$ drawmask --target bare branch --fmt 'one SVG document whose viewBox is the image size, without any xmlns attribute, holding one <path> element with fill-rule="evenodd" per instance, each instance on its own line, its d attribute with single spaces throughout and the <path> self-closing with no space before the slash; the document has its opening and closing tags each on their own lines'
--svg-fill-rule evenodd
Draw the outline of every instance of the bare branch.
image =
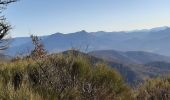
<svg viewBox="0 0 170 100">
<path fill-rule="evenodd" d="M 13 28 L 11 28 L 11 24 L 10 26 L 6 21 L 6 20 L 5 16 L 1 15 L 0 16 L 0 50 L 4 50 L 8 48 L 9 46 L 9 40 L 8 42 L 9 38 L 8 40 L 5 36 L 8 35 L 9 31 Z M 2 13 L 2 12 L 6 7 L 8 4 L 18 1 L 19 0 L 0 0 L 0 13 Z"/>
<path fill-rule="evenodd" d="M 0 5 L 6 5 L 10 3 L 12 3 L 17 1 L 19 0 L 0 0 Z"/>
</svg>

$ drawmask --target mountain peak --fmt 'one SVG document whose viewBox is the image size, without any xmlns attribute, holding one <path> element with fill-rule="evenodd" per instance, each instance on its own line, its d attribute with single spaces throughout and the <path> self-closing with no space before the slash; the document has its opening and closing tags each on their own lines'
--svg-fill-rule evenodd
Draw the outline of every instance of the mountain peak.
<svg viewBox="0 0 170 100">
<path fill-rule="evenodd" d="M 82 30 L 75 33 L 89 33 L 85 31 L 86 30 Z"/>
<path fill-rule="evenodd" d="M 50 35 L 53 36 L 58 36 L 63 35 L 63 33 L 57 32 L 57 33 Z"/>
<path fill-rule="evenodd" d="M 160 27 L 152 28 L 151 30 L 152 32 L 156 32 L 164 30 L 169 29 L 170 27 L 166 26 L 162 26 L 164 27 Z"/>
</svg>

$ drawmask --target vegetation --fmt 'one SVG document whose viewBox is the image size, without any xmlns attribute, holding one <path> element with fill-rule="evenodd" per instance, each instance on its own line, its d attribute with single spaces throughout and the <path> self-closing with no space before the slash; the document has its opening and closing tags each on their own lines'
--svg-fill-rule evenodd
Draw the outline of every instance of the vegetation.
<svg viewBox="0 0 170 100">
<path fill-rule="evenodd" d="M 170 100 L 170 79 L 168 78 L 164 79 L 158 79 L 145 81 L 147 82 L 142 86 L 140 87 L 137 93 L 137 100 Z"/>
<path fill-rule="evenodd" d="M 68 54 L 58 54 L 48 55 L 40 41 L 37 36 L 31 36 L 33 44 L 34 44 L 35 48 L 29 56 L 23 58 L 15 59 L 10 62 L 0 62 L 0 100 L 170 100 L 170 79 L 163 79 L 149 80 L 144 84 L 139 87 L 139 88 L 134 90 L 127 85 L 124 81 L 121 75 L 115 70 L 102 63 L 95 63 L 95 64 L 90 61 L 85 57 L 81 55 L 76 55 L 72 53 Z M 4 17 L 0 17 L 0 37 L 1 43 L 5 43 L 3 39 L 7 34 L 11 28 L 11 26 L 7 24 Z M 18 0 L 0 0 L 0 12 L 10 3 L 17 1 Z M 5 50 L 7 46 L 6 42 L 4 45 L 0 45 L 0 50 Z"/>
<path fill-rule="evenodd" d="M 24 100 L 22 99 L 31 100 L 170 100 L 170 79 L 166 79 L 162 80 L 159 79 L 146 81 L 146 83 L 137 89 L 134 90 L 127 85 L 124 81 L 121 75 L 115 70 L 100 62 L 96 64 L 88 59 L 91 59 L 86 56 L 73 51 L 64 52 L 64 54 L 59 54 L 47 55 L 47 54 L 37 37 L 31 36 L 32 40 L 35 47 L 29 56 L 23 58 L 13 60 L 7 63 L 2 61 L 0 64 L 0 99 L 5 100 Z"/>
<path fill-rule="evenodd" d="M 3 50 L 7 48 L 9 44 L 9 42 L 7 38 L 5 40 L 4 37 L 5 39 L 5 35 L 6 37 L 11 29 L 11 25 L 8 24 L 5 17 L 2 15 L 0 15 L 0 50 Z M 1 14 L 8 4 L 18 1 L 19 0 L 0 0 L 0 14 Z"/>
<path fill-rule="evenodd" d="M 24 100 L 22 99 L 31 100 L 170 100 L 170 79 L 163 79 L 149 80 L 144 84 L 139 87 L 139 88 L 134 90 L 126 85 L 126 84 L 119 73 L 113 69 L 110 68 L 106 65 L 101 63 L 95 64 L 90 63 L 86 58 L 80 55 L 75 56 L 71 54 L 66 55 L 60 54 L 55 55 L 51 55 L 47 57 L 40 60 L 36 60 L 31 58 L 21 59 L 7 63 L 0 63 L 0 99 L 7 100 Z"/>
<path fill-rule="evenodd" d="M 44 49 L 44 45 L 41 43 L 39 38 L 38 37 L 38 36 L 31 35 L 32 42 L 35 48 L 33 49 L 35 50 L 32 50 L 30 55 L 27 57 L 30 57 L 36 59 L 40 59 L 46 57 L 47 53 L 48 52 Z"/>
<path fill-rule="evenodd" d="M 82 99 L 87 100 L 92 100 L 115 99 L 130 100 L 132 99 L 132 95 L 131 91 L 128 87 L 124 82 L 121 76 L 114 70 L 109 68 L 103 64 L 99 64 L 93 65 L 86 59 L 80 56 L 66 55 L 52 55 L 45 59 L 36 61 L 29 58 L 29 59 L 14 61 L 10 63 L 2 63 L 0 66 L 0 77 L 1 77 L 0 81 L 1 90 L 0 94 L 0 98 L 9 100 L 13 100 L 17 98 L 17 100 L 26 98 L 35 100 L 39 99 L 52 100 L 78 100 Z"/>
</svg>

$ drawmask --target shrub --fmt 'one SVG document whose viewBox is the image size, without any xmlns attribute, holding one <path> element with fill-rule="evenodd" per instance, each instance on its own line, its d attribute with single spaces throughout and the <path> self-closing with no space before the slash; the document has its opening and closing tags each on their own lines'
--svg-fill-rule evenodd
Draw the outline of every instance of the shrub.
<svg viewBox="0 0 170 100">
<path fill-rule="evenodd" d="M 64 55 L 51 55 L 50 56 L 40 60 L 32 60 L 31 58 L 27 59 L 14 61 L 9 63 L 0 64 L 0 73 L 1 89 L 5 91 L 0 93 L 0 99 L 15 99 L 19 100 L 25 97 L 30 99 L 31 98 L 35 100 L 41 99 L 50 100 L 105 100 L 109 99 L 122 100 L 133 100 L 132 92 L 124 82 L 120 74 L 114 70 L 109 68 L 104 64 L 92 64 L 89 60 L 82 56 Z M 8 96 L 3 96 L 3 94 L 6 95 Z"/>
<path fill-rule="evenodd" d="M 157 79 L 145 81 L 147 82 L 139 88 L 136 98 L 138 99 L 136 100 L 170 100 L 170 79 L 166 78 L 168 79 Z"/>
<path fill-rule="evenodd" d="M 22 85 L 19 90 L 15 90 L 12 84 L 13 83 L 9 83 L 5 85 L 1 83 L 0 86 L 0 99 L 3 100 L 43 100 L 43 98 L 37 93 L 36 93 L 30 88 L 26 85 Z"/>
</svg>

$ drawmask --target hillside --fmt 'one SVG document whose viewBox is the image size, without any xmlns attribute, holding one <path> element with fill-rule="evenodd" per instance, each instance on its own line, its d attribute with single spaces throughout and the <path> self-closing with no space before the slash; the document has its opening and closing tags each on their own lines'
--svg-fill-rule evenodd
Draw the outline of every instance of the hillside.
<svg viewBox="0 0 170 100">
<path fill-rule="evenodd" d="M 169 70 L 170 68 L 170 63 L 164 62 L 151 62 L 144 65 L 149 66 L 162 69 L 167 70 Z"/>
<path fill-rule="evenodd" d="M 138 74 L 133 74 L 133 71 L 128 71 L 130 68 L 130 66 L 125 66 L 121 64 L 113 62 L 107 62 L 110 66 L 112 65 L 113 70 L 105 64 L 101 63 L 102 60 L 77 51 L 66 51 L 61 54 L 53 54 L 46 57 L 40 60 L 33 58 L 28 58 L 20 59 L 6 63 L 7 62 L 0 63 L 0 74 L 1 78 L 0 83 L 0 90 L 3 92 L 0 92 L 0 99 L 9 100 L 23 100 L 24 98 L 36 100 L 93 100 L 97 98 L 97 100 L 113 100 L 117 99 L 126 100 L 144 100 L 142 99 L 150 100 L 148 93 L 155 98 L 167 98 L 163 100 L 169 100 L 169 96 L 170 84 L 169 78 L 165 79 L 158 79 L 146 81 L 142 84 L 138 84 L 138 88 L 133 87 L 129 87 L 120 74 L 114 69 L 116 69 L 125 75 L 130 75 L 137 78 L 136 81 L 138 81 Z"/>
<path fill-rule="evenodd" d="M 129 51 L 125 52 L 112 50 L 97 50 L 99 51 L 94 51 L 87 53 L 89 54 L 102 59 L 109 61 L 115 61 L 127 64 L 146 64 L 146 63 L 159 61 L 170 62 L 170 57 L 160 55 L 148 52 L 138 51 Z"/>
<path fill-rule="evenodd" d="M 121 74 L 124 78 L 126 82 L 133 86 L 137 85 L 144 81 L 144 80 L 148 78 L 152 78 L 164 76 L 168 75 L 169 72 L 170 74 L 170 67 L 163 67 L 163 65 L 159 67 L 156 67 L 160 65 L 155 66 L 157 65 L 152 64 L 153 62 L 146 64 L 138 64 L 132 63 L 134 64 L 122 63 L 117 61 L 113 59 L 109 59 L 109 57 L 105 59 L 103 59 L 103 58 L 92 55 L 92 53 L 88 53 L 88 54 L 77 51 L 71 50 L 70 50 L 68 51 L 63 52 L 63 54 L 69 54 L 69 53 L 73 54 L 77 56 L 79 55 L 85 57 L 91 61 L 91 62 L 95 64 L 95 63 L 102 62 L 108 64 L 111 68 L 115 69 L 119 72 L 121 73 Z M 101 51 L 100 54 L 102 54 Z M 107 55 L 109 53 L 108 51 Z M 167 64 L 169 64 L 168 62 Z M 94 55 L 94 52 L 93 53 Z M 104 56 L 104 53 L 103 54 Z"/>
</svg>

